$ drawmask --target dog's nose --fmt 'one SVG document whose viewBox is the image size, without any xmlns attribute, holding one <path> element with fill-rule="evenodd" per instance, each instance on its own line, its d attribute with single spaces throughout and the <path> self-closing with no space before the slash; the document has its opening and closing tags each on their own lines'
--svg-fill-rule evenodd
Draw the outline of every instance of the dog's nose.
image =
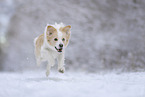
<svg viewBox="0 0 145 97">
<path fill-rule="evenodd" d="M 59 47 L 63 47 L 63 44 L 59 44 Z"/>
</svg>

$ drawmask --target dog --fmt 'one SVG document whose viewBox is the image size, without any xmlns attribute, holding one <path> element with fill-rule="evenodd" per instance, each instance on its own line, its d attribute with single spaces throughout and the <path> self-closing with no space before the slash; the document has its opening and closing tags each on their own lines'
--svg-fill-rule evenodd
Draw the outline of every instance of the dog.
<svg viewBox="0 0 145 97">
<path fill-rule="evenodd" d="M 35 55 L 37 66 L 40 66 L 41 62 L 46 61 L 48 62 L 46 70 L 46 75 L 47 77 L 50 73 L 50 70 L 53 65 L 54 67 L 55 62 L 55 59 L 57 59 L 58 66 L 58 70 L 60 73 L 64 73 L 65 69 L 64 65 L 65 49 L 67 46 L 69 42 L 71 34 L 71 27 L 70 25 L 66 26 L 62 23 L 58 24 L 56 23 L 53 25 L 47 24 L 47 27 L 46 25 L 44 33 L 34 39 L 35 53 Z"/>
</svg>

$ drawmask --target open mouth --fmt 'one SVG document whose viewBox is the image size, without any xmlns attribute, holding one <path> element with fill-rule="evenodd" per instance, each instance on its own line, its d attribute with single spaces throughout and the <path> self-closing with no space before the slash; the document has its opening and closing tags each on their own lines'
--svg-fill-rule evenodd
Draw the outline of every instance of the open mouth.
<svg viewBox="0 0 145 97">
<path fill-rule="evenodd" d="M 62 49 L 64 48 L 57 49 L 55 46 L 55 48 L 58 52 L 62 52 Z"/>
</svg>

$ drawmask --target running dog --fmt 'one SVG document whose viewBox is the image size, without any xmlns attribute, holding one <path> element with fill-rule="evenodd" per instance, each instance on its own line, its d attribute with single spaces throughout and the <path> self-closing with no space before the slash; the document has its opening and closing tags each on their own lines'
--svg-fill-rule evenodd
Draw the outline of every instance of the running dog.
<svg viewBox="0 0 145 97">
<path fill-rule="evenodd" d="M 70 25 L 66 26 L 62 23 L 58 24 L 56 23 L 53 25 L 46 24 L 48 25 L 45 28 L 45 29 L 44 33 L 34 39 L 35 52 L 36 62 L 39 67 L 41 63 L 41 62 L 46 61 L 48 62 L 46 71 L 46 75 L 47 77 L 50 73 L 50 70 L 53 65 L 54 67 L 55 61 L 56 58 L 57 60 L 58 66 L 58 70 L 60 73 L 64 73 L 65 69 L 64 64 L 65 49 L 67 46 L 68 45 L 71 33 L 71 27 Z"/>
</svg>

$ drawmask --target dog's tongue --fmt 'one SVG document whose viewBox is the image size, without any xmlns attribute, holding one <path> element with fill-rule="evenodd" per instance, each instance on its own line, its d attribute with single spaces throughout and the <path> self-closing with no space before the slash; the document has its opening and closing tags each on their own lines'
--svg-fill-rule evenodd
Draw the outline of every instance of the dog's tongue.
<svg viewBox="0 0 145 97">
<path fill-rule="evenodd" d="M 58 51 L 62 51 L 62 49 L 58 49 Z"/>
<path fill-rule="evenodd" d="M 59 49 L 59 51 L 62 51 L 62 49 Z"/>
</svg>

